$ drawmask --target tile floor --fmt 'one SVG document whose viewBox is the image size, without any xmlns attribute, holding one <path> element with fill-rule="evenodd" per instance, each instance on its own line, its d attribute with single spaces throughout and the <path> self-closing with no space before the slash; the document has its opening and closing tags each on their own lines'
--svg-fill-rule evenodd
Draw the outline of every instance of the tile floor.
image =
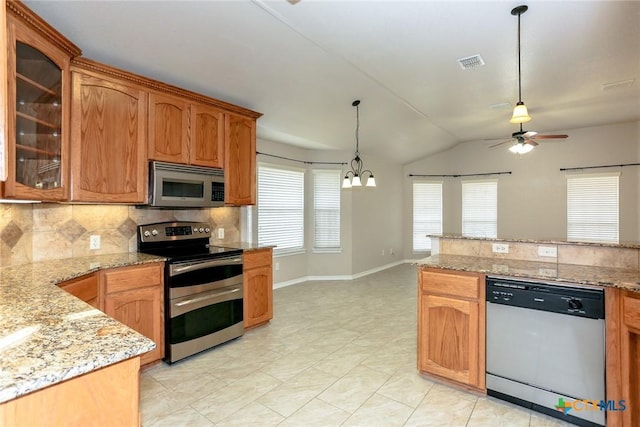
<svg viewBox="0 0 640 427">
<path fill-rule="evenodd" d="M 268 325 L 251 330 L 240 338 L 172 365 L 158 364 L 142 372 L 141 410 L 143 427 L 178 426 L 443 426 L 509 426 L 569 426 L 554 419 L 493 399 L 458 390 L 432 381 L 418 374 L 416 367 L 417 280 L 415 267 L 405 264 L 352 281 L 308 282 L 274 290 L 274 318 Z"/>
</svg>

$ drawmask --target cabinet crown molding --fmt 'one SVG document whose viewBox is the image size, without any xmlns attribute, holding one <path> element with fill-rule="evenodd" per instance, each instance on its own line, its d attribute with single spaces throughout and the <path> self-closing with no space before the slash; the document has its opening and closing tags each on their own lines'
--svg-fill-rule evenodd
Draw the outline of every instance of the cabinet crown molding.
<svg viewBox="0 0 640 427">
<path fill-rule="evenodd" d="M 17 18 L 25 22 L 35 30 L 65 52 L 72 58 L 81 55 L 82 53 L 81 49 L 79 48 L 50 25 L 20 1 L 12 0 L 8 0 L 6 4 L 8 12 Z"/>
<path fill-rule="evenodd" d="M 72 70 L 77 69 L 108 75 L 121 80 L 125 80 L 137 85 L 160 92 L 189 99 L 194 101 L 215 107 L 225 111 L 256 119 L 262 116 L 262 113 L 257 112 L 213 98 L 208 97 L 197 93 L 142 76 L 114 67 L 83 57 L 76 57 L 71 60 Z"/>
</svg>

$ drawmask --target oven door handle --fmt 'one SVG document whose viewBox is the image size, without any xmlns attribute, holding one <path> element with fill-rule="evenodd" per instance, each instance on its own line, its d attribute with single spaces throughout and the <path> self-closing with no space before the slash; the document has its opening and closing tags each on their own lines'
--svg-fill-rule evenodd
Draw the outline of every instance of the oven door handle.
<svg viewBox="0 0 640 427">
<path fill-rule="evenodd" d="M 169 276 L 171 277 L 189 272 L 212 267 L 226 265 L 237 265 L 242 264 L 242 257 L 235 257 L 235 258 L 213 259 L 215 260 L 192 262 L 194 263 L 178 264 L 170 265 L 170 269 Z"/>
<path fill-rule="evenodd" d="M 217 298 L 226 295 L 232 294 L 240 291 L 240 288 L 235 288 L 235 289 L 207 295 L 195 298 L 182 301 L 175 304 L 175 306 L 180 307 L 191 304 L 214 298 Z"/>
</svg>

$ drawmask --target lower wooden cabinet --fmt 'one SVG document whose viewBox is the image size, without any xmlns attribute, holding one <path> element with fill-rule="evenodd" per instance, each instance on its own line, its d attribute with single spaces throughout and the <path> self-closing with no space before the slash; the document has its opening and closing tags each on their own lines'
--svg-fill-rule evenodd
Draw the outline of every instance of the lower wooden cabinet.
<svg viewBox="0 0 640 427">
<path fill-rule="evenodd" d="M 257 326 L 265 323 L 271 320 L 273 316 L 273 284 L 272 261 L 272 248 L 244 252 L 243 266 L 244 286 L 243 296 L 244 304 L 243 310 L 244 324 L 245 329 Z"/>
<path fill-rule="evenodd" d="M 100 308 L 99 292 L 98 277 L 98 273 L 93 273 L 81 277 L 66 281 L 58 285 L 62 289 L 68 292 L 96 308 Z"/>
<path fill-rule="evenodd" d="M 464 385 L 476 389 L 485 390 L 485 297 L 484 276 L 480 274 L 436 269 L 422 268 L 419 272 L 418 327 L 418 369 L 422 372 L 432 374 Z"/>
<path fill-rule="evenodd" d="M 45 388 L 4 403 L 0 404 L 0 426 L 140 426 L 139 403 L 140 395 L 139 356 L 106 367 Z"/>
<path fill-rule="evenodd" d="M 621 290 L 614 288 L 605 288 L 606 315 L 606 400 L 615 402 L 616 411 L 607 411 L 607 427 L 635 427 L 640 425 L 640 293 Z"/>
<path fill-rule="evenodd" d="M 163 263 L 157 263 L 104 270 L 100 272 L 101 276 L 101 284 L 104 294 L 103 312 L 156 342 L 156 349 L 141 355 L 141 364 L 145 365 L 163 359 L 164 353 Z"/>
</svg>

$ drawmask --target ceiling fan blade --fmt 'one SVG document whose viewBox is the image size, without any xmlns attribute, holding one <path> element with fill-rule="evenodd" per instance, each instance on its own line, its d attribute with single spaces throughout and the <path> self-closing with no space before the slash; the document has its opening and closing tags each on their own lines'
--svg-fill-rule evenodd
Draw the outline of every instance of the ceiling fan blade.
<svg viewBox="0 0 640 427">
<path fill-rule="evenodd" d="M 522 137 L 527 138 L 532 138 L 539 134 L 538 133 L 534 131 L 526 131 L 522 136 Z"/>
<path fill-rule="evenodd" d="M 529 139 L 524 143 L 527 144 L 534 146 L 538 146 L 539 144 L 539 143 L 532 139 Z"/>
<path fill-rule="evenodd" d="M 489 148 L 494 148 L 505 144 L 514 141 L 511 139 L 507 140 L 504 140 L 496 144 L 489 146 Z"/>
<path fill-rule="evenodd" d="M 568 137 L 568 135 L 560 134 L 556 135 L 536 135 L 535 138 L 538 139 L 564 139 Z"/>
</svg>

